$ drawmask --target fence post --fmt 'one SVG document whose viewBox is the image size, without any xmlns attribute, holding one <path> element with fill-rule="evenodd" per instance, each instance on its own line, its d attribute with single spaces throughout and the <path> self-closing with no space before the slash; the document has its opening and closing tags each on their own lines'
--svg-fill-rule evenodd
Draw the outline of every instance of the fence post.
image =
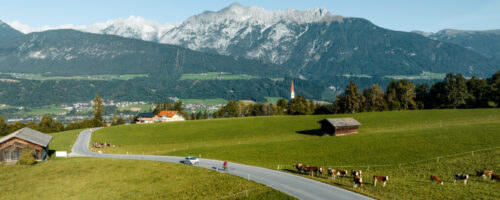
<svg viewBox="0 0 500 200">
<path fill-rule="evenodd" d="M 368 170 L 369 172 L 370 167 L 368 164 L 367 172 Z"/>
<path fill-rule="evenodd" d="M 280 169 L 280 165 L 278 164 L 277 170 L 279 171 Z"/>
</svg>

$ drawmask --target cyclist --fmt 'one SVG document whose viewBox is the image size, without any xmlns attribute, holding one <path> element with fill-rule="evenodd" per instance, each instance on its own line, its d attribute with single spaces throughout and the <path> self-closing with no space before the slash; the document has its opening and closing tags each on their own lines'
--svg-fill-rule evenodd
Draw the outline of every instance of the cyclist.
<svg viewBox="0 0 500 200">
<path fill-rule="evenodd" d="M 223 165 L 223 169 L 226 170 L 227 170 L 227 166 L 228 162 L 226 161 L 224 161 Z"/>
</svg>

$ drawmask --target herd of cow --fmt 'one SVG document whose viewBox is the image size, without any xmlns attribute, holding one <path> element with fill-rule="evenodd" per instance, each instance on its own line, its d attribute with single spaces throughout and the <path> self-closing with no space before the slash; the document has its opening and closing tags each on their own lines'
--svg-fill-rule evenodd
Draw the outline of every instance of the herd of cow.
<svg viewBox="0 0 500 200">
<path fill-rule="evenodd" d="M 476 175 L 482 177 L 484 179 L 488 177 L 493 181 L 500 181 L 500 175 L 495 174 L 492 170 L 484 170 L 480 171 L 476 170 Z M 464 180 L 464 184 L 467 184 L 467 182 L 470 176 L 470 174 L 455 174 L 454 184 L 458 180 Z M 433 183 L 438 183 L 442 185 L 444 184 L 443 180 L 438 176 L 434 175 L 432 175 L 431 174 L 430 179 Z"/>
<path fill-rule="evenodd" d="M 326 168 L 322 167 L 308 166 L 304 164 L 293 164 L 293 168 L 297 169 L 298 173 L 306 173 L 312 176 L 316 175 L 323 176 L 325 169 Z M 359 188 L 363 187 L 363 183 L 362 172 L 361 170 L 354 170 L 350 171 L 351 176 L 352 175 L 354 183 L 354 188 L 361 187 Z M 344 177 L 348 176 L 349 172 L 349 171 L 342 169 L 337 169 L 328 168 L 326 171 L 328 175 L 328 177 L 331 177 L 334 181 L 338 175 Z M 373 185 L 376 186 L 377 182 L 382 182 L 384 188 L 389 178 L 388 176 L 384 176 L 374 175 L 373 178 Z"/>
<path fill-rule="evenodd" d="M 308 166 L 304 164 L 293 164 L 293 166 L 297 171 L 299 173 L 303 173 L 307 174 L 311 176 L 322 176 L 325 174 L 325 167 Z M 353 187 L 355 188 L 359 187 L 363 187 L 363 183 L 362 172 L 361 170 L 353 170 L 349 172 L 352 176 L 354 184 Z M 342 169 L 337 169 L 328 168 L 326 171 L 329 178 L 330 176 L 334 181 L 338 175 L 344 177 L 348 176 L 349 171 Z M 481 171 L 476 171 L 477 176 L 481 176 L 484 178 L 488 177 L 494 181 L 500 181 L 500 175 L 495 174 L 492 170 L 483 170 Z M 376 186 L 377 182 L 381 182 L 384 188 L 389 178 L 388 176 L 384 176 L 374 175 L 373 178 L 373 185 Z M 470 174 L 455 174 L 454 184 L 458 180 L 464 180 L 464 184 L 467 184 Z M 431 175 L 430 178 L 433 183 L 438 183 L 442 185 L 445 184 L 440 177 L 435 175 Z"/>
<path fill-rule="evenodd" d="M 117 146 L 115 145 L 110 144 L 112 143 L 103 142 L 105 143 L 93 142 L 93 148 L 103 148 L 107 146 L 107 147 L 111 147 L 115 148 Z"/>
</svg>

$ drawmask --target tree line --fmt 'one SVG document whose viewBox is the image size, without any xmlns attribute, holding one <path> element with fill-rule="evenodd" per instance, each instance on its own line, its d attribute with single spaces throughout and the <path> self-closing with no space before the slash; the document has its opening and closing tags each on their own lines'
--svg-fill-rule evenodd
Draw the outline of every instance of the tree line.
<svg viewBox="0 0 500 200">
<path fill-rule="evenodd" d="M 491 77 L 487 79 L 482 79 L 475 77 L 468 79 L 460 74 L 455 74 L 451 73 L 447 74 L 443 81 L 430 85 L 426 83 L 416 85 L 410 81 L 406 80 L 392 80 L 388 85 L 385 91 L 377 84 L 373 85 L 360 91 L 360 86 L 351 81 L 346 87 L 344 93 L 336 96 L 334 104 L 319 104 L 300 96 L 288 101 L 284 99 L 279 99 L 276 104 L 270 103 L 246 103 L 242 101 L 230 101 L 224 106 L 213 114 L 213 118 L 282 115 L 333 114 L 401 110 L 433 109 L 450 108 L 483 108 L 498 107 L 500 104 L 500 70 Z"/>
</svg>

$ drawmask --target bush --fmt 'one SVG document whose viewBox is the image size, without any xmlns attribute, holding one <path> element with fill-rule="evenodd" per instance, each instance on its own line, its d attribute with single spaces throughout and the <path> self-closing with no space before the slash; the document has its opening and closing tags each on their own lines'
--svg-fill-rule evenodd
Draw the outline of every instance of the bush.
<svg viewBox="0 0 500 200">
<path fill-rule="evenodd" d="M 35 157 L 34 157 L 33 153 L 33 149 L 27 146 L 23 149 L 19 163 L 22 165 L 32 165 L 36 163 Z"/>
</svg>

